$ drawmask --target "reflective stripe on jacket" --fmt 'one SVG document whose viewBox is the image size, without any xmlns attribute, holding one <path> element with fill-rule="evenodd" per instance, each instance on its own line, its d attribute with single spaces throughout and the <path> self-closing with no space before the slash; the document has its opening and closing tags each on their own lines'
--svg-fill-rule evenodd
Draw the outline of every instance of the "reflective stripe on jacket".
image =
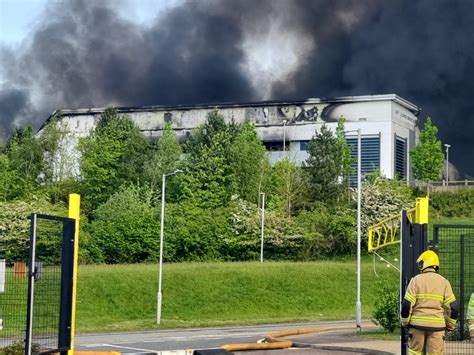
<svg viewBox="0 0 474 355">
<path fill-rule="evenodd" d="M 468 305 L 467 316 L 467 318 L 469 326 L 469 331 L 473 337 L 474 333 L 474 291 L 471 295 Z"/>
<path fill-rule="evenodd" d="M 474 321 L 474 292 L 473 292 L 470 297 L 469 303 L 468 304 L 467 315 L 467 319 L 473 321 Z"/>
<path fill-rule="evenodd" d="M 410 316 L 408 322 L 410 326 L 421 329 L 440 330 L 444 330 L 447 326 L 452 329 L 456 324 L 456 320 L 450 318 L 450 309 L 449 305 L 456 300 L 449 281 L 447 280 L 432 269 L 428 268 L 422 273 L 412 278 L 409 284 L 404 298 L 411 303 L 411 307 Z"/>
</svg>

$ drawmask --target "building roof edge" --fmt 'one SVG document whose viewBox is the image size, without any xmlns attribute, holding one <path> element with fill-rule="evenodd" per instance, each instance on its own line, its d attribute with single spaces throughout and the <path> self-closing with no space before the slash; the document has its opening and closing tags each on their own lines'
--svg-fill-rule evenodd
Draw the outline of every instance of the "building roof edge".
<svg viewBox="0 0 474 355">
<path fill-rule="evenodd" d="M 346 102 L 381 101 L 391 100 L 397 103 L 418 115 L 421 109 L 411 102 L 395 94 L 381 94 L 377 95 L 344 96 L 329 98 L 308 98 L 304 100 L 272 100 L 251 102 L 231 103 L 227 102 L 221 103 L 214 103 L 187 105 L 167 105 L 145 106 L 115 107 L 119 113 L 151 111 L 182 110 L 199 109 L 213 109 L 239 107 L 247 107 L 252 106 L 256 107 L 269 106 L 298 105 L 306 104 Z M 91 115 L 99 114 L 105 111 L 106 107 L 99 107 L 97 108 L 69 109 L 58 109 L 53 112 L 40 127 L 38 131 L 42 130 L 54 116 L 85 115 Z"/>
</svg>

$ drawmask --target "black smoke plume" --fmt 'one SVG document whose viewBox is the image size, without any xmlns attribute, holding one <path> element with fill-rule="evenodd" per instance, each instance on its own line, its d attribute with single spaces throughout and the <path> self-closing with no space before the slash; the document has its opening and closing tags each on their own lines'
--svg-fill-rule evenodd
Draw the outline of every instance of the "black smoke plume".
<svg viewBox="0 0 474 355">
<path fill-rule="evenodd" d="M 474 90 L 474 2 L 458 0 L 403 0 L 393 1 L 371 0 L 204 0 L 183 2 L 159 16 L 152 25 L 138 25 L 120 16 L 117 1 L 72 0 L 59 3 L 52 2 L 45 13 L 42 24 L 19 49 L 0 48 L 2 86 L 0 93 L 0 127 L 8 133 L 15 125 L 29 123 L 38 127 L 53 110 L 60 108 L 77 108 L 117 106 L 163 105 L 249 101 L 263 99 L 246 69 L 246 54 L 243 44 L 250 34 L 256 37 L 277 21 L 280 34 L 272 39 L 277 42 L 290 33 L 313 44 L 308 48 L 301 42 L 301 55 L 294 70 L 272 84 L 272 99 L 301 99 L 309 97 L 395 93 L 412 101 L 423 108 L 422 117 L 431 116 L 440 130 L 439 135 L 443 142 L 451 144 L 450 159 L 462 172 L 474 176 L 474 120 L 470 117 L 474 112 L 474 101 L 471 97 Z"/>
</svg>

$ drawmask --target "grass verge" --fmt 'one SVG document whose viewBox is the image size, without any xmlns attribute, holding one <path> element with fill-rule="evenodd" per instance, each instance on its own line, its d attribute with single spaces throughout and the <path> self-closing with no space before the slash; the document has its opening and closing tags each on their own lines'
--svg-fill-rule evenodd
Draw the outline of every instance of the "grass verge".
<svg viewBox="0 0 474 355">
<path fill-rule="evenodd" d="M 320 261 L 316 262 L 279 262 L 193 263 L 165 264 L 163 272 L 163 299 L 161 328 L 195 327 L 288 322 L 353 319 L 356 297 L 356 261 Z M 81 332 L 150 329 L 156 329 L 157 265 L 111 265 L 79 266 L 77 328 Z M 378 262 L 377 271 L 379 278 L 374 274 L 372 259 L 362 259 L 362 292 L 363 318 L 371 318 L 377 287 L 375 283 L 376 279 L 386 279 L 397 283 L 398 273 L 392 268 L 387 268 Z"/>
<path fill-rule="evenodd" d="M 394 341 L 399 341 L 400 339 L 400 333 L 397 331 L 393 333 L 391 333 L 383 329 L 378 329 L 376 330 L 364 331 L 355 333 L 355 334 L 358 338 L 367 339 L 381 340 Z"/>
</svg>

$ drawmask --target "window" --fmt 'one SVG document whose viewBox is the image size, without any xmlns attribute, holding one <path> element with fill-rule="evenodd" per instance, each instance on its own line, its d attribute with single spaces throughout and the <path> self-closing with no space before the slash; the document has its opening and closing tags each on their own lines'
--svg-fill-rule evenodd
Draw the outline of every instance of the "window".
<svg viewBox="0 0 474 355">
<path fill-rule="evenodd" d="M 264 141 L 263 143 L 267 151 L 283 151 L 283 141 L 279 140 L 280 141 Z"/>
<path fill-rule="evenodd" d="M 367 136 L 361 138 L 361 172 L 362 176 L 366 175 L 375 171 L 380 168 L 380 136 Z M 352 137 L 346 139 L 347 144 L 352 148 L 351 155 L 355 160 L 353 167 L 354 167 L 354 174 L 350 178 L 351 185 L 357 182 L 357 156 L 358 154 L 357 149 L 358 145 L 358 141 L 357 137 Z"/>
<path fill-rule="evenodd" d="M 300 141 L 300 151 L 308 151 L 309 147 L 309 142 L 311 141 L 307 140 L 304 140 Z"/>
<path fill-rule="evenodd" d="M 404 178 L 407 176 L 406 169 L 406 139 L 399 137 L 395 135 L 395 173 L 398 177 L 399 178 Z"/>
</svg>

